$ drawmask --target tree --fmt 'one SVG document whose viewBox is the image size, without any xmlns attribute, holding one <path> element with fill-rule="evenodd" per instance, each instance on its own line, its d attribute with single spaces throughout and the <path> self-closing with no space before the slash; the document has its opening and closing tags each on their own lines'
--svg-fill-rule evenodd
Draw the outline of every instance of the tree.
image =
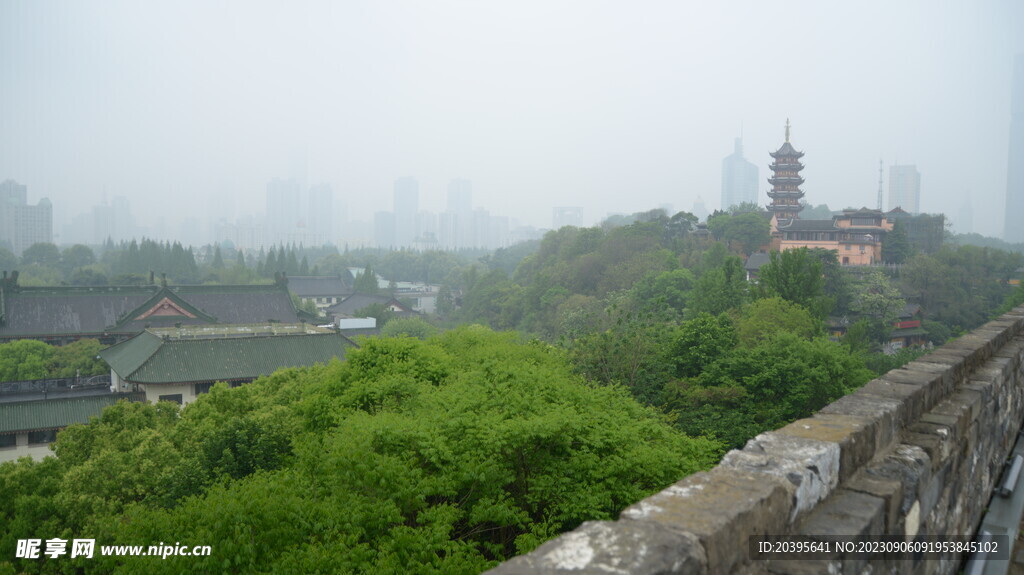
<svg viewBox="0 0 1024 575">
<path fill-rule="evenodd" d="M 685 268 L 658 273 L 652 272 L 635 284 L 631 290 L 634 298 L 642 309 L 656 312 L 668 310 L 676 310 L 680 312 L 685 308 L 696 282 L 693 273 Z"/>
<path fill-rule="evenodd" d="M 721 267 L 707 271 L 698 279 L 697 284 L 693 291 L 688 311 L 691 316 L 703 312 L 713 315 L 717 315 L 741 306 L 745 300 L 748 286 L 741 260 L 734 256 L 728 256 Z"/>
<path fill-rule="evenodd" d="M 361 273 L 356 277 L 353 285 L 353 289 L 355 293 L 370 295 L 376 295 L 379 291 L 379 285 L 376 274 L 368 263 Z"/>
<path fill-rule="evenodd" d="M 708 219 L 708 228 L 718 239 L 726 242 L 742 255 L 749 255 L 770 241 L 770 222 L 757 211 L 738 213 L 731 215 L 721 214 Z"/>
<path fill-rule="evenodd" d="M 0 272 L 4 271 L 9 272 L 15 271 L 18 267 L 18 259 L 16 255 L 8 249 L 0 247 Z"/>
<path fill-rule="evenodd" d="M 109 373 L 109 368 L 105 361 L 98 357 L 99 352 L 105 347 L 98 340 L 86 338 L 53 349 L 53 353 L 49 357 L 46 365 L 48 377 L 66 378 L 80 376 L 85 377 Z"/>
<path fill-rule="evenodd" d="M 395 312 L 382 303 L 373 303 L 354 312 L 355 317 L 372 317 L 376 319 L 376 326 L 378 329 L 382 328 L 395 317 Z"/>
<path fill-rule="evenodd" d="M 736 322 L 736 334 L 740 343 L 747 347 L 752 347 L 779 332 L 789 332 L 808 339 L 819 336 L 822 330 L 821 322 L 812 316 L 806 308 L 777 297 L 756 300 L 743 308 Z"/>
<path fill-rule="evenodd" d="M 101 266 L 93 265 L 76 269 L 72 273 L 70 279 L 70 284 L 78 286 L 96 286 L 107 285 L 108 281 L 106 276 L 101 271 Z"/>
<path fill-rule="evenodd" d="M 778 297 L 805 307 L 820 317 L 827 315 L 828 310 L 822 309 L 821 302 L 824 284 L 821 261 L 811 256 L 807 248 L 799 248 L 776 252 L 770 252 L 770 261 L 760 269 L 759 283 L 765 295 Z"/>
<path fill-rule="evenodd" d="M 903 264 L 909 259 L 913 252 L 913 249 L 909 241 L 906 229 L 902 219 L 897 219 L 892 230 L 883 238 L 882 247 L 882 258 L 885 263 L 894 264 Z"/>
<path fill-rule="evenodd" d="M 383 337 L 411 337 L 419 339 L 424 339 L 439 332 L 437 328 L 420 318 L 398 318 L 388 321 L 381 330 L 380 335 Z"/>
<path fill-rule="evenodd" d="M 888 326 L 894 322 L 906 304 L 899 291 L 891 283 L 886 275 L 881 271 L 876 269 L 863 276 L 857 286 L 856 293 L 852 306 L 854 312 L 866 315 Z"/>
<path fill-rule="evenodd" d="M 672 429 L 660 414 L 635 402 L 621 387 L 588 385 L 575 376 L 560 350 L 537 342 L 517 343 L 517 336 L 472 326 L 428 338 L 369 338 L 344 361 L 300 369 L 286 369 L 237 389 L 218 384 L 183 411 L 173 404 L 118 403 L 88 425 L 72 425 L 58 434 L 55 457 L 41 463 L 27 459 L 0 465 L 0 543 L 10 545 L 42 528 L 54 533 L 89 533 L 113 545 L 176 540 L 186 529 L 196 541 L 217 542 L 216 555 L 153 563 L 152 557 L 95 557 L 86 568 L 98 572 L 269 572 L 478 573 L 587 520 L 613 518 L 621 509 L 689 473 L 711 467 L 722 454 L 719 443 L 689 438 Z M 40 561 L 15 559 L 14 571 L 37 572 Z"/>
<path fill-rule="evenodd" d="M 0 345 L 0 381 L 17 381 L 47 378 L 47 362 L 54 353 L 54 348 L 46 343 L 34 340 L 18 340 Z"/>
<path fill-rule="evenodd" d="M 87 246 L 80 244 L 76 244 L 65 249 L 61 255 L 61 260 L 66 273 L 70 273 L 77 269 L 94 264 L 96 260 L 93 250 Z"/>
<path fill-rule="evenodd" d="M 674 367 L 674 375 L 678 377 L 693 377 L 699 375 L 705 367 L 715 362 L 736 346 L 737 334 L 732 322 L 724 314 L 716 317 L 706 313 L 702 313 L 681 325 L 671 344 L 670 353 Z"/>
<path fill-rule="evenodd" d="M 225 267 L 220 247 L 219 245 L 214 245 L 214 252 L 212 261 L 211 266 L 214 270 L 221 270 Z"/>
<path fill-rule="evenodd" d="M 22 254 L 21 263 L 24 267 L 33 264 L 38 264 L 51 267 L 57 267 L 60 263 L 60 252 L 55 244 L 43 242 L 33 244 L 24 250 Z"/>
</svg>

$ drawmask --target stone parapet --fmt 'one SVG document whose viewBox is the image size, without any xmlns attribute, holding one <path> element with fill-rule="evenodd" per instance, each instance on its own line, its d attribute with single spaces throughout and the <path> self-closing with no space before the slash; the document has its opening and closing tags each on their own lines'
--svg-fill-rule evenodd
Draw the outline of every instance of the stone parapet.
<svg viewBox="0 0 1024 575">
<path fill-rule="evenodd" d="M 973 536 L 1019 433 L 1024 415 L 1024 307 L 1020 307 L 919 359 L 886 374 L 808 417 L 754 438 L 741 450 L 730 451 L 713 470 L 693 475 L 625 509 L 617 521 L 590 522 L 488 572 L 494 575 L 624 573 L 643 575 L 679 574 L 924 573 L 955 573 L 965 557 L 951 554 L 932 558 L 836 556 L 820 560 L 752 561 L 747 550 L 751 535 L 862 536 L 900 535 Z"/>
</svg>

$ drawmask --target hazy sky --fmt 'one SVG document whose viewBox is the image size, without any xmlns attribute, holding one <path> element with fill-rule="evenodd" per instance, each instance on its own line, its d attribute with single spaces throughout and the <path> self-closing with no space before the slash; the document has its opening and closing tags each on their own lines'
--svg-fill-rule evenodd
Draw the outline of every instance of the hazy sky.
<svg viewBox="0 0 1024 575">
<path fill-rule="evenodd" d="M 916 164 L 922 175 L 922 209 L 954 214 L 972 202 L 975 231 L 1000 235 L 1005 192 L 1012 56 L 1024 50 L 1024 3 L 1017 0 L 807 2 L 626 2 L 570 1 L 174 2 L 22 1 L 0 1 L 0 179 L 13 178 L 28 186 L 30 203 L 46 195 L 54 202 L 58 224 L 106 197 L 125 195 L 143 224 L 213 211 L 233 215 L 264 213 L 266 181 L 307 171 L 309 183 L 328 181 L 356 220 L 391 207 L 393 181 L 411 174 L 420 182 L 421 208 L 441 211 L 449 179 L 471 179 L 475 204 L 541 226 L 550 226 L 553 205 L 583 205 L 588 224 L 612 212 L 632 212 L 667 204 L 689 211 L 698 195 L 714 210 L 720 199 L 721 164 L 743 127 L 746 157 L 759 166 L 765 193 L 770 151 L 782 144 L 785 120 L 791 118 L 793 145 L 804 151 L 806 200 L 835 208 L 876 204 L 878 161 Z"/>
</svg>

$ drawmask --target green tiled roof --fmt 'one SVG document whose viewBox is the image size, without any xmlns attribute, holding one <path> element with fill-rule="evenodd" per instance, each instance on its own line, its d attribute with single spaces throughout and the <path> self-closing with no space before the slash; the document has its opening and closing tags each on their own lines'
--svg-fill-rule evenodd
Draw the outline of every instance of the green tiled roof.
<svg viewBox="0 0 1024 575">
<path fill-rule="evenodd" d="M 345 337 L 333 332 L 315 333 L 261 335 L 183 339 L 162 337 L 149 330 L 124 342 L 101 351 L 100 355 L 123 380 L 135 383 L 181 383 L 249 379 L 270 374 L 282 367 L 309 366 L 318 363 L 326 363 L 335 357 L 344 358 L 346 349 L 354 344 Z"/>
<path fill-rule="evenodd" d="M 104 408 L 122 399 L 130 399 L 133 394 L 106 394 L 80 397 L 5 403 L 0 403 L 0 433 L 7 433 L 45 430 L 62 428 L 75 423 L 88 423 L 90 416 L 99 416 Z"/>
</svg>

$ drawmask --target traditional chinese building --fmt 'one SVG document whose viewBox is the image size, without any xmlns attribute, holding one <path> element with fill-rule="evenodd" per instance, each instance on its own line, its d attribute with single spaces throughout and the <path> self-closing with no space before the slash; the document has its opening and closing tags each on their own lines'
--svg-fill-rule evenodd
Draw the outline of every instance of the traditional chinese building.
<svg viewBox="0 0 1024 575">
<path fill-rule="evenodd" d="M 805 181 L 799 174 L 804 167 L 799 160 L 805 153 L 796 150 L 790 142 L 790 125 L 787 119 L 784 144 L 775 152 L 769 153 L 775 161 L 769 166 L 774 174 L 767 180 L 773 187 L 768 193 L 773 202 L 766 207 L 773 213 L 773 221 L 781 225 L 790 222 L 799 218 L 799 213 L 804 207 L 799 203 L 805 194 L 798 187 Z"/>
<path fill-rule="evenodd" d="M 792 220 L 781 223 L 774 229 L 779 239 L 779 251 L 803 247 L 828 249 L 836 252 L 839 263 L 843 265 L 874 265 L 882 262 L 882 242 L 886 234 L 893 229 L 893 223 L 882 211 L 865 208 L 855 210 L 849 209 L 829 220 Z"/>
<path fill-rule="evenodd" d="M 773 202 L 766 207 L 772 212 L 772 249 L 779 251 L 804 247 L 829 249 L 836 252 L 838 261 L 844 265 L 870 265 L 882 262 L 882 241 L 888 231 L 893 230 L 893 220 L 881 211 L 864 208 L 857 210 L 847 210 L 826 220 L 800 220 L 799 214 L 803 207 L 799 202 L 805 194 L 798 188 L 805 181 L 799 174 L 804 167 L 799 160 L 805 154 L 796 150 L 790 143 L 790 126 L 787 119 L 785 143 L 775 152 L 770 154 L 774 160 L 770 167 L 774 175 L 768 180 L 774 188 L 767 193 Z"/>
</svg>

